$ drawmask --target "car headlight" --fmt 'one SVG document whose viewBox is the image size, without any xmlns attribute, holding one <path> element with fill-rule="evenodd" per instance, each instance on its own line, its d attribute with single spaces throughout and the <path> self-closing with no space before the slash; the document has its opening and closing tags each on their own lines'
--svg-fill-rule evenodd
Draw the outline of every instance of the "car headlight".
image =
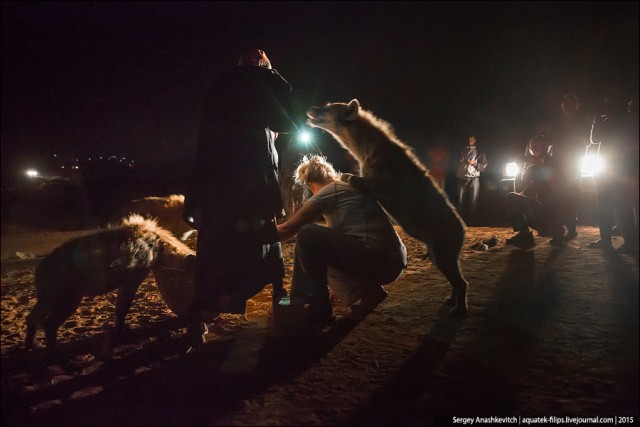
<svg viewBox="0 0 640 427">
<path fill-rule="evenodd" d="M 504 175 L 509 178 L 515 178 L 520 172 L 520 168 L 517 163 L 513 161 L 511 162 L 506 163 L 504 171 Z"/>
<path fill-rule="evenodd" d="M 597 175 L 602 172 L 604 168 L 604 164 L 603 159 L 596 155 L 585 155 L 581 160 L 580 168 L 581 172 L 581 177 L 591 177 Z"/>
</svg>

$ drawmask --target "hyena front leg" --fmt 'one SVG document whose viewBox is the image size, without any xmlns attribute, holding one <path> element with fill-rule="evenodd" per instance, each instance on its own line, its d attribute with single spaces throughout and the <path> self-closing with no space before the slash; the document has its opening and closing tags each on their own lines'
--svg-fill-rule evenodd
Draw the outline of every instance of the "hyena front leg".
<svg viewBox="0 0 640 427">
<path fill-rule="evenodd" d="M 467 314 L 468 309 L 467 302 L 467 295 L 468 283 L 462 275 L 458 259 L 459 255 L 459 250 L 455 250 L 456 246 L 449 243 L 444 243 L 441 241 L 434 241 L 429 245 L 433 262 L 449 282 L 451 287 L 451 294 L 449 298 L 445 299 L 445 303 L 453 306 L 451 313 L 456 316 L 463 317 Z"/>
</svg>

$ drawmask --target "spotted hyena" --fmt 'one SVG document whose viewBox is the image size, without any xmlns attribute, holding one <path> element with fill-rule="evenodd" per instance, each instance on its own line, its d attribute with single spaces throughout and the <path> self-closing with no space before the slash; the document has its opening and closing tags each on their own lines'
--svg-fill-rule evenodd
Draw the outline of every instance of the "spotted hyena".
<svg viewBox="0 0 640 427">
<path fill-rule="evenodd" d="M 429 174 L 428 170 L 416 157 L 409 146 L 399 140 L 390 125 L 362 108 L 356 99 L 346 103 L 330 103 L 323 107 L 312 107 L 307 113 L 308 125 L 326 130 L 359 162 L 361 176 L 345 175 L 352 185 L 371 191 L 381 205 L 409 235 L 426 243 L 433 261 L 452 286 L 451 295 L 446 301 L 453 305 L 452 314 L 464 316 L 468 310 L 466 297 L 468 284 L 460 272 L 459 255 L 465 239 L 465 225 L 453 206 Z"/>
<path fill-rule="evenodd" d="M 32 348 L 35 344 L 37 328 L 44 328 L 46 348 L 54 353 L 56 346 L 58 329 L 78 308 L 83 297 L 102 295 L 117 289 L 117 297 L 115 311 L 115 333 L 120 334 L 125 328 L 125 318 L 128 313 L 137 290 L 142 282 L 152 270 L 160 276 L 167 270 L 183 271 L 184 281 L 165 281 L 169 287 L 184 286 L 183 298 L 190 298 L 193 294 L 192 278 L 195 270 L 195 252 L 181 242 L 170 232 L 158 226 L 156 222 L 133 214 L 118 225 L 67 241 L 44 258 L 36 268 L 35 279 L 37 301 L 26 320 L 27 325 L 25 343 L 26 348 Z"/>
</svg>

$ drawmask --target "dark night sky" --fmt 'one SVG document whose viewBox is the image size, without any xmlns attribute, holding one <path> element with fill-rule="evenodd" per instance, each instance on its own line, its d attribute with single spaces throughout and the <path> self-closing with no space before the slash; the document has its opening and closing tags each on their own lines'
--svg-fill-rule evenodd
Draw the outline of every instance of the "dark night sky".
<svg viewBox="0 0 640 427">
<path fill-rule="evenodd" d="M 490 156 L 502 149 L 520 151 L 535 129 L 559 113 L 559 99 L 569 91 L 579 95 L 588 109 L 594 109 L 607 85 L 614 84 L 638 99 L 638 2 L 123 2 L 2 2 L 2 150 L 3 172 L 22 159 L 57 153 L 78 157 L 115 154 L 136 159 L 141 164 L 170 167 L 178 173 L 187 169 L 194 152 L 202 97 L 212 77 L 234 66 L 240 49 L 252 44 L 265 50 L 277 70 L 292 83 L 301 116 L 307 106 L 358 98 L 363 106 L 394 125 L 400 137 L 418 150 L 418 154 L 440 134 L 456 151 L 466 143 L 466 136 L 473 131 Z M 324 151 L 332 152 L 334 143 L 318 134 Z"/>
</svg>

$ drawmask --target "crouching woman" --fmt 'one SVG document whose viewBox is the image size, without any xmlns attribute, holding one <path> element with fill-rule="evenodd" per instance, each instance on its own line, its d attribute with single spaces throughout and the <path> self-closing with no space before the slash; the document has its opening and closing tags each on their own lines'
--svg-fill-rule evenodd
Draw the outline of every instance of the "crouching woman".
<svg viewBox="0 0 640 427">
<path fill-rule="evenodd" d="M 561 224 L 560 208 L 564 201 L 560 200 L 560 193 L 554 190 L 557 186 L 554 170 L 547 166 L 549 158 L 550 147 L 545 137 L 540 134 L 532 138 L 527 146 L 525 160 L 521 174 L 514 180 L 514 187 L 515 191 L 507 194 L 505 200 L 505 207 L 513 228 L 518 234 L 506 240 L 506 244 L 513 245 L 522 249 L 529 249 L 535 246 L 534 238 L 530 228 L 537 230 L 539 235 L 552 237 L 549 243 L 555 247 L 564 247 L 563 234 L 564 230 Z"/>
<path fill-rule="evenodd" d="M 391 283 L 399 277 L 407 262 L 407 251 L 389 218 L 370 194 L 358 190 L 340 180 L 340 176 L 323 156 L 313 155 L 302 159 L 294 174 L 295 182 L 308 187 L 312 195 L 290 219 L 277 227 L 280 241 L 284 241 L 296 237 L 295 255 L 291 291 L 291 296 L 302 298 L 307 306 L 305 319 L 311 323 L 325 325 L 332 321 L 332 307 L 329 295 L 328 275 L 338 278 L 341 286 L 333 289 L 344 305 L 350 305 L 352 310 L 363 314 L 369 312 L 386 297 L 387 293 L 382 285 Z M 322 217 L 326 226 L 316 223 Z"/>
</svg>

